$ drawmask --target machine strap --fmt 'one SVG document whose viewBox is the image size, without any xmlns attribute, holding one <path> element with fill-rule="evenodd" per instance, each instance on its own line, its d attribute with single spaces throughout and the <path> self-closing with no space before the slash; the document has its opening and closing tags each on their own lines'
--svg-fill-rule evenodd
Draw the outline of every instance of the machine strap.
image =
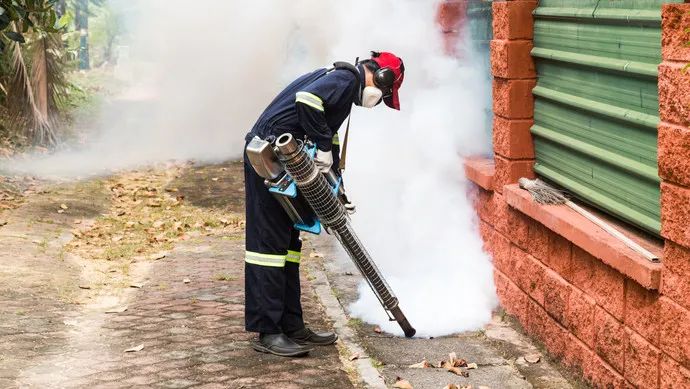
<svg viewBox="0 0 690 389">
<path fill-rule="evenodd" d="M 341 157 L 340 158 L 339 167 L 338 167 L 340 171 L 344 171 L 346 166 L 347 146 L 348 145 L 349 133 L 351 115 L 349 116 L 348 117 L 348 122 L 346 127 L 346 131 L 344 141 L 342 145 Z"/>
</svg>

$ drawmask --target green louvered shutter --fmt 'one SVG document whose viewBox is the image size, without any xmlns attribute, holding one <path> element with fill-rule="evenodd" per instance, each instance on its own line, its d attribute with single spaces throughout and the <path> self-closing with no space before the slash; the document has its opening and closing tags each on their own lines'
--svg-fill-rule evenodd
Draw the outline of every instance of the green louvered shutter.
<svg viewBox="0 0 690 389">
<path fill-rule="evenodd" d="M 492 0 L 471 0 L 467 2 L 467 9 L 466 13 L 468 22 L 469 32 L 473 48 L 473 54 L 481 62 L 482 68 L 485 70 L 483 75 L 485 83 L 487 99 L 485 113 L 485 127 L 489 132 L 492 129 L 493 115 L 491 100 L 492 77 L 490 59 L 490 43 L 493 38 L 493 31 L 492 22 L 493 18 L 492 5 Z"/>
<path fill-rule="evenodd" d="M 558 184 L 577 197 L 640 228 L 657 235 L 660 229 L 660 195 L 657 162 L 657 126 L 659 119 L 657 67 L 661 60 L 661 7 L 663 3 L 683 1 L 653 0 L 540 0 L 535 15 L 533 56 L 537 65 L 538 83 L 533 92 L 535 97 L 535 123 L 532 129 L 536 151 L 535 170 L 540 176 Z"/>
</svg>

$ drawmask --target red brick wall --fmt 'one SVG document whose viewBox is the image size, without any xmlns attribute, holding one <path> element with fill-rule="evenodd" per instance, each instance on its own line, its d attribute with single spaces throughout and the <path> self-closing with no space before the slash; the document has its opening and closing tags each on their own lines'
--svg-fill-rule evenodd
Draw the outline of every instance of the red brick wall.
<svg viewBox="0 0 690 389">
<path fill-rule="evenodd" d="M 468 0 L 445 0 L 439 4 L 437 16 L 437 22 L 440 26 L 443 37 L 444 48 L 447 55 L 457 55 L 457 47 L 460 37 L 460 33 L 464 19 L 465 21 Z"/>
<path fill-rule="evenodd" d="M 663 9 L 663 59 L 659 79 L 661 122 L 659 129 L 659 172 L 662 179 L 662 234 L 665 239 L 659 290 L 648 289 L 605 263 L 599 258 L 507 204 L 504 185 L 516 183 L 519 177 L 532 176 L 534 153 L 529 129 L 533 122 L 533 100 L 531 92 L 536 76 L 533 62 L 529 54 L 533 29 L 531 12 L 536 6 L 535 0 L 510 0 L 493 3 L 495 40 L 491 43 L 492 72 L 494 76 L 494 176 L 485 181 L 493 183 L 477 189 L 476 207 L 480 220 L 480 230 L 486 249 L 493 257 L 497 292 L 502 306 L 522 324 L 527 333 L 543 343 L 552 355 L 564 363 L 581 371 L 584 378 L 596 387 L 690 388 L 690 72 L 682 73 L 683 63 L 690 62 L 690 48 L 683 48 L 682 43 L 690 39 L 682 27 L 690 27 L 690 4 L 665 5 Z"/>
<path fill-rule="evenodd" d="M 536 70 L 531 55 L 533 32 L 532 12 L 537 6 L 537 0 L 493 2 L 493 26 L 494 38 L 490 45 L 492 75 L 494 76 L 493 87 L 493 108 L 494 116 L 493 137 L 495 160 L 495 171 L 494 184 L 497 191 L 501 192 L 504 185 L 517 182 L 520 177 L 533 177 L 534 150 L 529 129 L 533 123 L 534 100 L 531 91 L 536 84 Z"/>
</svg>

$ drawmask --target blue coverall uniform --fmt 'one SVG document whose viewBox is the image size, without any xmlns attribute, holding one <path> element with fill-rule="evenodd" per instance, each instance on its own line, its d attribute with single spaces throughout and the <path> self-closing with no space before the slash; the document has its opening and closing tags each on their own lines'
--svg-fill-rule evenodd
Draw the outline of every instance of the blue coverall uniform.
<svg viewBox="0 0 690 389">
<path fill-rule="evenodd" d="M 301 243 L 298 230 L 294 229 L 292 221 L 279 203 L 268 191 L 263 179 L 254 170 L 245 154 L 244 161 L 246 204 L 245 302 L 245 325 L 247 331 L 270 334 L 290 333 L 304 328 L 300 298 L 299 266 L 301 255 Z M 307 138 L 314 142 L 321 151 L 333 151 L 334 167 L 338 166 L 340 148 L 336 132 L 348 116 L 364 81 L 363 76 L 346 69 L 319 69 L 295 80 L 282 91 L 265 110 L 246 137 L 247 143 L 255 136 L 265 139 L 272 135 L 276 137 L 289 131 L 297 140 Z"/>
</svg>

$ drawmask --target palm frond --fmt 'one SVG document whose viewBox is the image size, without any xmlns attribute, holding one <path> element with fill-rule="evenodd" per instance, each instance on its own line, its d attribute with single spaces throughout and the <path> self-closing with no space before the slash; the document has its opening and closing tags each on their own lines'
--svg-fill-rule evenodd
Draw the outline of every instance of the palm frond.
<svg viewBox="0 0 690 389">
<path fill-rule="evenodd" d="M 45 146 L 56 146 L 58 142 L 57 131 L 59 105 L 66 99 L 68 83 L 65 77 L 65 61 L 61 52 L 62 44 L 60 35 L 56 33 L 37 32 L 31 35 L 29 42 L 24 45 L 13 43 L 11 66 L 13 70 L 7 89 L 7 106 L 10 112 L 9 126 L 16 130 L 25 132 L 27 138 L 35 144 Z"/>
</svg>

